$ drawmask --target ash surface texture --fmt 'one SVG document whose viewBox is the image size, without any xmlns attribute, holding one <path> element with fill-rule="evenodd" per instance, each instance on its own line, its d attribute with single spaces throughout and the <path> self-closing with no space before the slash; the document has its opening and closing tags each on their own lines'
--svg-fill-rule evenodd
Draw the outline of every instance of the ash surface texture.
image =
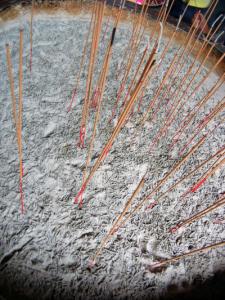
<svg viewBox="0 0 225 300">
<path fill-rule="evenodd" d="M 104 163 L 99 169 L 84 194 L 84 205 L 80 211 L 72 202 L 80 187 L 87 149 L 77 148 L 82 108 L 84 99 L 88 59 L 81 77 L 81 83 L 73 110 L 69 114 L 67 111 L 82 55 L 83 44 L 90 20 L 90 14 L 82 12 L 75 16 L 58 12 L 54 14 L 40 13 L 34 16 L 33 39 L 33 56 L 32 75 L 29 70 L 29 14 L 12 21 L 5 22 L 0 29 L 0 120 L 1 124 L 0 141 L 0 212 L 1 216 L 0 231 L 1 242 L 0 249 L 0 286 L 6 298 L 13 299 L 154 299 L 188 289 L 195 282 L 209 280 L 216 272 L 225 270 L 224 248 L 193 256 L 170 265 L 161 273 L 151 273 L 149 267 L 153 262 L 221 241 L 225 239 L 224 223 L 215 224 L 214 220 L 224 216 L 224 206 L 189 226 L 185 230 L 170 234 L 169 229 L 180 221 L 212 204 L 224 190 L 224 169 L 219 169 L 197 192 L 183 200 L 180 197 L 199 177 L 209 166 L 171 192 L 156 206 L 151 210 L 146 209 L 148 203 L 122 228 L 115 235 L 106 246 L 93 269 L 89 270 L 87 266 L 104 236 L 147 170 L 146 187 L 135 200 L 135 204 L 160 180 L 178 159 L 176 155 L 169 157 L 166 138 L 154 152 L 149 151 L 150 141 L 159 128 L 165 114 L 165 105 L 160 109 L 157 119 L 153 122 L 148 121 L 139 135 L 135 134 L 140 116 L 136 107 L 133 117 L 126 123 Z M 5 42 L 10 43 L 14 74 L 16 93 L 18 98 L 19 26 L 24 27 L 23 133 L 24 186 L 25 214 L 20 213 L 19 174 L 19 165 L 15 130 L 12 117 L 11 100 L 5 54 Z M 116 33 L 104 97 L 100 123 L 91 162 L 91 167 L 106 142 L 114 124 L 108 124 L 120 82 L 115 77 L 115 71 L 122 62 L 122 57 L 131 34 L 131 23 L 121 22 Z M 162 191 L 199 163 L 214 153 L 224 145 L 224 126 L 220 125 L 199 149 L 169 181 Z M 147 107 L 163 75 L 179 45 L 174 45 L 169 50 L 160 70 L 153 78 L 147 88 L 141 109 L 142 114 Z M 173 125 L 171 133 L 178 129 L 180 119 L 207 91 L 218 75 L 212 75 L 208 82 L 188 104 L 186 111 L 180 113 Z M 224 93 L 224 84 L 221 88 L 197 117 L 201 118 L 213 108 Z M 95 87 L 110 31 L 99 49 L 94 79 Z M 86 145 L 89 140 L 94 120 L 94 110 L 91 109 L 87 132 Z M 140 57 L 148 41 L 149 33 L 147 30 L 137 57 Z M 216 125 L 217 119 L 207 127 L 206 132 Z M 189 58 L 182 71 L 186 70 L 193 58 Z M 160 52 L 168 40 L 163 37 Z M 208 71 L 203 68 L 198 80 Z M 103 30 L 107 24 L 104 18 Z M 191 127 L 187 135 L 191 136 Z"/>
</svg>

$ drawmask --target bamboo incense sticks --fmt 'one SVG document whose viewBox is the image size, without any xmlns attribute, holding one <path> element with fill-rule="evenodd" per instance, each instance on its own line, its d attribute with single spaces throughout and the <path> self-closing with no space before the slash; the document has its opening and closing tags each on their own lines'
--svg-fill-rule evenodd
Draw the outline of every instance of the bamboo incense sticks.
<svg viewBox="0 0 225 300">
<path fill-rule="evenodd" d="M 143 205 L 158 192 L 165 182 L 179 169 L 200 146 L 204 143 L 205 139 L 205 137 L 203 137 L 200 141 L 193 146 L 190 151 L 186 154 L 184 158 L 179 161 L 162 179 L 158 181 L 156 187 L 147 195 L 131 210 L 121 222 L 119 225 L 120 228 L 132 215 L 142 208 Z"/>
<path fill-rule="evenodd" d="M 221 168 L 225 162 L 225 158 L 223 158 L 220 162 L 220 156 L 213 164 L 201 177 L 195 184 L 184 193 L 181 197 L 182 198 L 183 198 L 188 195 L 187 194 L 191 193 L 195 193 L 205 182 L 205 181 L 217 171 L 217 169 Z"/>
</svg>

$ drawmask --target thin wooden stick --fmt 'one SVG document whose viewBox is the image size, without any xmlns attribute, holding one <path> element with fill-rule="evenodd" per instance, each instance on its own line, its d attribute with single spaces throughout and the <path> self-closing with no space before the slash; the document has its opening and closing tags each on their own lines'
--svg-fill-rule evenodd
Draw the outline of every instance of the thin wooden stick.
<svg viewBox="0 0 225 300">
<path fill-rule="evenodd" d="M 172 84 L 167 84 L 163 93 L 161 97 L 162 99 L 166 96 L 164 95 L 170 95 L 171 89 L 173 87 L 172 78 L 179 74 L 177 73 L 182 69 L 179 69 L 179 66 L 184 58 L 188 56 L 188 54 L 186 54 L 190 51 L 189 48 L 190 46 L 193 42 L 195 35 L 195 34 L 197 30 L 197 26 L 196 28 L 193 22 L 192 26 L 195 28 L 193 30 L 192 27 L 191 27 L 189 32 L 187 36 L 187 40 L 183 49 L 181 46 L 182 51 L 180 55 L 173 65 L 173 70 L 172 68 L 171 76 L 168 78 L 170 83 Z M 172 97 L 174 96 L 170 96 L 170 99 L 174 98 Z"/>
<path fill-rule="evenodd" d="M 103 36 L 101 42 L 103 45 L 106 37 L 106 35 L 109 27 L 109 23 L 111 19 L 112 15 L 110 14 L 107 19 L 105 30 L 103 34 Z M 114 0 L 111 8 L 113 11 L 113 9 L 115 5 L 116 0 Z"/>
<path fill-rule="evenodd" d="M 163 87 L 165 82 L 173 70 L 174 66 L 175 63 L 178 57 L 179 52 L 181 51 L 182 47 L 180 47 L 177 52 L 172 61 L 169 67 L 165 73 L 163 78 L 163 82 L 162 82 L 157 90 L 155 95 L 143 117 L 140 123 L 140 127 L 144 124 L 147 119 L 149 113 L 152 109 Z M 159 60 L 159 63 L 157 67 L 156 72 L 157 73 L 169 48 L 173 41 L 178 31 L 181 22 L 183 18 L 188 7 L 188 4 L 187 4 L 182 15 L 179 18 L 177 25 L 163 51 L 161 56 Z M 155 33 L 155 26 L 149 39 L 150 41 L 153 37 Z M 169 12 L 171 9 L 173 2 L 172 2 L 167 14 L 165 21 L 167 20 Z M 192 25 L 190 29 L 186 38 L 187 41 L 192 28 L 194 26 Z M 145 91 L 146 87 L 144 87 L 143 90 L 141 97 L 142 98 Z M 158 18 L 161 19 L 162 15 Z"/>
<path fill-rule="evenodd" d="M 136 54 L 137 50 L 139 46 L 136 46 L 138 47 L 134 49 L 133 57 L 131 57 L 130 65 L 129 65 L 128 69 L 128 73 L 125 75 L 129 76 L 128 75 L 131 69 L 131 67 L 134 61 L 134 58 Z M 145 84 L 142 89 L 143 91 L 141 95 L 141 99 L 143 96 L 143 94 L 148 83 L 150 79 L 153 74 L 153 73 L 150 73 L 148 78 L 145 83 Z M 159 36 L 159 41 L 161 41 L 162 34 L 163 30 L 163 26 L 161 22 L 159 22 L 160 27 Z M 156 73 L 158 68 L 161 63 L 161 59 L 159 59 L 159 63 L 156 67 L 155 73 Z M 114 113 L 111 118 L 111 120 L 112 120 L 115 114 L 115 110 Z M 124 89 L 125 83 L 124 84 L 123 82 L 122 89 Z M 139 43 L 141 42 L 142 38 L 142 36 L 139 41 Z M 126 76 L 125 78 L 125 82 L 126 82 L 127 78 Z M 118 97 L 117 99 L 116 106 L 118 102 Z M 122 104 L 121 109 L 123 109 L 123 105 Z M 131 114 L 133 113 L 133 107 Z M 154 44 L 153 49 L 155 46 Z M 144 31 L 143 32 L 144 34 Z M 139 66 L 138 67 L 139 69 Z"/>
<path fill-rule="evenodd" d="M 23 99 L 22 95 L 23 87 L 23 29 L 20 29 L 20 36 L 19 57 L 19 95 L 18 108 L 18 112 L 17 114 L 16 100 L 15 93 L 13 76 L 12 67 L 11 57 L 10 53 L 10 49 L 8 44 L 6 44 L 6 55 L 7 59 L 8 73 L 10 84 L 11 95 L 12 101 L 12 111 L 14 123 L 16 131 L 19 159 L 19 165 L 20 185 L 19 183 L 20 190 L 20 194 L 21 212 L 24 213 L 24 205 L 23 186 L 22 182 L 23 174 L 23 167 L 22 146 L 22 115 Z"/>
<path fill-rule="evenodd" d="M 92 14 L 90 24 L 88 30 L 84 44 L 82 56 L 78 73 L 77 74 L 75 87 L 73 91 L 72 96 L 69 107 L 68 108 L 68 112 L 70 111 L 74 102 L 75 98 L 76 95 L 79 87 L 80 79 L 82 71 L 84 64 L 86 54 L 88 46 L 89 36 L 90 38 L 91 28 L 93 23 L 94 15 L 94 9 L 93 7 Z"/>
<path fill-rule="evenodd" d="M 31 7 L 30 25 L 30 73 L 32 70 L 32 61 L 33 45 L 33 23 L 34 7 L 34 0 L 32 0 Z"/>
<path fill-rule="evenodd" d="M 220 156 L 213 164 L 200 178 L 197 182 L 192 185 L 192 187 L 187 190 L 181 197 L 182 198 L 186 197 L 189 193 L 193 193 L 197 191 L 206 181 L 209 177 L 215 173 L 217 169 L 219 169 L 225 162 L 225 158 L 220 161 Z"/>
<path fill-rule="evenodd" d="M 148 50 L 148 44 L 145 49 L 146 50 L 144 50 L 139 63 L 137 67 L 132 80 L 130 84 L 127 92 L 122 105 L 121 108 L 122 109 L 126 103 L 130 94 L 131 91 L 133 87 L 139 72 L 142 66 Z"/>
<path fill-rule="evenodd" d="M 18 141 L 18 134 L 17 121 L 16 104 L 15 90 L 14 85 L 14 81 L 13 77 L 12 66 L 10 50 L 9 44 L 6 44 L 6 51 L 7 63 L 8 69 L 7 67 L 8 73 L 8 75 L 10 84 L 10 88 L 12 103 L 12 109 L 14 124 L 16 129 L 17 139 L 17 143 Z"/>
<path fill-rule="evenodd" d="M 186 55 L 184 56 L 183 63 L 181 59 L 179 62 L 180 65 L 179 68 L 176 68 L 174 73 L 172 74 L 172 78 L 170 86 L 168 93 L 170 93 L 171 89 L 174 84 L 174 83 L 173 81 L 172 83 L 173 77 L 176 82 L 180 73 L 183 69 L 184 65 L 186 65 L 191 54 L 194 48 L 195 48 L 199 38 L 201 35 L 205 27 L 215 8 L 218 0 L 216 0 L 213 6 L 211 5 L 209 7 L 206 14 L 209 12 L 209 14 L 206 19 L 206 21 L 204 25 L 201 29 L 196 38 L 195 38 L 189 51 L 185 53 Z M 211 33 L 213 29 L 213 27 L 211 27 L 206 37 L 206 38 L 202 44 L 193 62 L 189 68 L 187 73 L 184 77 L 179 86 L 182 88 L 186 78 L 189 75 L 195 64 L 202 55 L 202 53 L 205 49 L 208 43 L 208 38 Z M 216 33 L 222 23 L 217 25 L 217 29 L 213 34 L 212 36 Z M 176 94 L 179 93 L 177 88 L 174 93 Z M 173 93 L 171 97 L 172 99 L 174 94 Z M 213 0 L 211 4 L 212 5 L 214 1 Z"/>
<path fill-rule="evenodd" d="M 169 259 L 164 260 L 164 261 L 153 264 L 150 266 L 150 270 L 154 271 L 155 270 L 158 268 L 164 267 L 166 265 L 170 263 L 175 262 L 190 256 L 197 254 L 203 253 L 213 249 L 216 249 L 220 247 L 224 247 L 225 245 L 225 241 L 222 242 L 213 244 L 208 246 L 193 250 L 189 252 L 176 256 L 173 257 Z"/>
<path fill-rule="evenodd" d="M 129 64 L 129 62 L 131 58 L 133 51 L 135 52 L 134 47 L 135 49 L 135 41 L 137 41 L 140 33 L 142 21 L 140 20 L 143 18 L 144 10 L 144 6 L 143 4 L 141 11 L 141 12 L 138 17 L 137 21 L 133 23 L 132 33 L 127 47 L 124 53 L 124 55 L 122 61 L 123 63 L 125 60 L 127 56 L 128 58 L 126 64 L 123 64 L 116 72 L 116 78 L 118 81 L 119 74 L 122 74 L 122 70 L 124 66 L 128 66 L 126 68 L 127 71 Z M 129 51 L 131 53 L 128 55 Z M 126 70 L 125 74 L 127 72 Z M 146 10 L 147 12 L 147 9 Z"/>
<path fill-rule="evenodd" d="M 222 196 L 221 198 L 217 200 L 211 205 L 205 209 L 195 214 L 189 218 L 179 223 L 171 228 L 173 230 L 169 230 L 173 233 L 176 232 L 179 228 L 184 227 L 191 224 L 192 223 L 196 221 L 197 221 L 203 217 L 207 214 L 210 213 L 220 207 L 224 205 L 225 205 L 225 196 Z"/>
<path fill-rule="evenodd" d="M 185 53 L 185 50 L 188 44 L 188 40 L 190 44 L 190 40 L 192 28 L 195 25 L 192 25 L 185 40 L 186 47 L 185 47 L 182 52 L 182 47 L 179 48 L 175 54 L 169 66 L 166 71 L 160 84 L 157 90 L 155 95 L 150 103 L 150 104 L 144 115 L 141 120 L 140 123 L 141 127 L 144 124 L 147 119 L 150 112 L 153 108 L 155 104 L 158 99 L 158 95 L 159 96 L 162 89 L 170 75 L 174 72 L 176 64 L 178 63 L 180 58 L 182 58 Z M 172 35 L 164 50 L 160 59 L 160 62 L 161 64 L 167 52 L 169 47 L 174 39 L 178 31 L 179 25 L 182 19 L 181 17 L 178 22 L 177 26 Z M 179 58 L 180 51 L 181 53 L 180 57 Z"/>
<path fill-rule="evenodd" d="M 100 244 L 95 254 L 93 259 L 91 261 L 91 265 L 92 267 L 95 263 L 96 264 L 97 257 L 99 256 L 106 244 L 114 233 L 117 225 L 126 213 L 127 211 L 130 207 L 133 201 L 142 189 L 143 188 L 145 179 L 143 178 L 146 176 L 143 176 L 134 192 L 133 193 L 126 203 L 124 208 L 122 212 L 114 222 L 111 228 L 108 233 L 103 239 Z"/>
<path fill-rule="evenodd" d="M 22 117 L 23 99 L 23 95 L 22 97 L 23 89 L 23 29 L 20 29 L 20 44 L 19 63 L 19 111 L 18 118 L 19 138 L 19 150 L 20 170 L 20 192 L 21 198 L 20 196 L 21 204 L 21 212 L 24 213 L 24 205 L 23 186 L 22 180 L 23 176 L 23 166 L 22 147 Z"/>
<path fill-rule="evenodd" d="M 184 76 L 179 86 L 173 93 L 170 97 L 173 101 L 175 104 L 179 94 L 182 90 L 184 86 L 187 81 L 187 78 L 191 72 L 194 66 L 200 57 L 201 57 L 204 50 L 207 45 L 207 42 L 205 45 L 203 44 L 193 62 L 189 68 L 187 72 Z M 201 70 L 204 66 L 209 56 L 213 50 L 216 44 L 216 42 L 214 42 L 207 53 L 204 57 L 203 61 L 202 61 L 193 75 L 188 85 L 177 102 L 178 104 L 176 105 L 180 105 L 181 100 L 182 102 L 183 97 L 191 87 L 194 80 L 197 77 Z M 214 34 L 220 27 L 221 24 L 218 24 L 217 28 L 215 29 Z M 172 109 L 172 106 L 171 108 L 169 111 L 173 110 Z M 172 86 L 172 84 L 171 83 L 170 90 Z M 183 68 L 180 68 L 180 72 L 182 69 Z M 182 64 L 181 67 L 183 67 Z"/>
</svg>

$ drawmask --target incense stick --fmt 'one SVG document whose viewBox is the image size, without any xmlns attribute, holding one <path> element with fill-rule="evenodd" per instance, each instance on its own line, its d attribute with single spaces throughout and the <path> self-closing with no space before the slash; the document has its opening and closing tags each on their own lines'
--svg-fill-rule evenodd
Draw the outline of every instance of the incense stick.
<svg viewBox="0 0 225 300">
<path fill-rule="evenodd" d="M 99 256 L 106 244 L 109 240 L 116 230 L 116 227 L 117 225 L 126 213 L 129 208 L 131 205 L 134 198 L 136 197 L 143 187 L 144 183 L 144 180 L 145 174 L 140 181 L 137 187 L 130 198 L 128 199 L 122 212 L 114 222 L 111 228 L 106 236 L 105 236 L 100 244 L 100 245 L 95 254 L 93 260 L 92 258 L 91 263 L 92 267 L 96 262 L 98 256 Z"/>
<path fill-rule="evenodd" d="M 94 13 L 94 9 L 93 7 L 91 18 L 90 24 L 88 30 L 84 44 L 82 56 L 78 73 L 77 74 L 75 87 L 73 91 L 70 103 L 68 108 L 68 112 L 70 111 L 75 100 L 75 97 L 77 93 L 79 87 L 80 79 L 82 71 L 84 64 L 84 60 L 86 55 L 88 43 L 91 31 L 91 29 L 93 22 Z"/>
<path fill-rule="evenodd" d="M 31 9 L 30 24 L 30 73 L 32 70 L 32 60 L 33 44 L 33 22 L 34 6 L 34 0 L 32 0 L 31 5 Z"/>
<path fill-rule="evenodd" d="M 183 221 L 172 227 L 170 231 L 173 233 L 177 231 L 179 228 L 184 227 L 191 224 L 192 223 L 197 221 L 203 217 L 207 214 L 210 213 L 218 208 L 219 208 L 224 205 L 225 205 L 225 196 L 222 196 L 221 198 L 215 201 L 215 203 L 214 203 L 205 209 L 199 212 L 187 219 Z"/>
<path fill-rule="evenodd" d="M 173 257 L 169 259 L 164 260 L 164 261 L 153 264 L 149 267 L 151 271 L 157 270 L 155 269 L 163 267 L 166 265 L 170 263 L 178 261 L 181 259 L 183 259 L 189 256 L 191 256 L 195 254 L 199 254 L 210 250 L 219 248 L 220 247 L 224 247 L 225 245 L 225 241 L 222 242 L 214 244 L 208 246 L 193 250 L 189 252 L 176 256 Z"/>
<path fill-rule="evenodd" d="M 179 152 L 178 156 L 179 155 L 182 155 L 185 150 L 191 143 L 199 134 L 208 124 L 210 122 L 222 111 L 224 110 L 225 106 L 225 101 L 224 103 L 220 103 L 216 105 L 216 106 L 211 113 L 207 116 L 203 118 L 204 119 L 200 121 L 200 126 L 199 124 L 195 130 L 193 135 L 183 147 Z"/>
<path fill-rule="evenodd" d="M 17 143 L 18 147 L 19 163 L 19 173 L 20 179 L 19 183 L 20 197 L 21 211 L 23 215 L 24 211 L 24 206 L 23 185 L 22 181 L 23 175 L 23 168 L 22 145 L 22 113 L 23 99 L 22 95 L 23 87 L 23 29 L 20 29 L 19 56 L 19 94 L 18 107 L 18 111 L 17 113 L 16 102 L 14 84 L 11 57 L 9 44 L 6 44 L 6 55 L 7 59 L 8 73 L 10 84 L 11 95 L 12 101 L 12 111 L 14 123 L 16 131 Z"/>
</svg>

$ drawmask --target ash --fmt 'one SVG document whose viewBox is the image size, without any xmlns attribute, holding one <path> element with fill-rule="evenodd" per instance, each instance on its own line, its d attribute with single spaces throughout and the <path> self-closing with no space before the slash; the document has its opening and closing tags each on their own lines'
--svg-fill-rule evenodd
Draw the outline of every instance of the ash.
<svg viewBox="0 0 225 300">
<path fill-rule="evenodd" d="M 12 294 L 23 295 L 24 299 L 30 298 L 37 299 L 150 299 L 165 295 L 172 285 L 177 290 L 185 289 L 197 278 L 203 280 L 212 276 L 217 270 L 225 268 L 224 249 L 213 250 L 204 254 L 192 256 L 170 265 L 160 273 L 152 273 L 149 267 L 153 262 L 221 241 L 225 239 L 224 223 L 215 224 L 216 219 L 223 217 L 224 207 L 220 208 L 188 226 L 183 230 L 172 234 L 168 231 L 172 226 L 212 204 L 224 190 L 224 169 L 220 169 L 195 193 L 182 200 L 181 195 L 211 166 L 208 165 L 163 198 L 161 202 L 152 209 L 147 209 L 148 203 L 119 230 L 106 246 L 100 256 L 96 265 L 90 270 L 88 265 L 102 239 L 109 230 L 115 218 L 122 210 L 141 178 L 147 170 L 148 174 L 145 188 L 135 200 L 134 205 L 165 175 L 179 158 L 177 154 L 169 156 L 167 136 L 154 151 L 150 151 L 150 142 L 159 129 L 165 116 L 165 105 L 160 109 L 157 119 L 153 122 L 147 121 L 145 126 L 137 133 L 138 121 L 151 100 L 167 68 L 179 46 L 175 44 L 169 50 L 160 70 L 149 83 L 143 101 L 140 114 L 136 108 L 133 117 L 126 123 L 104 163 L 99 169 L 84 194 L 84 204 L 81 210 L 73 203 L 74 197 L 80 188 L 87 150 L 78 148 L 80 124 L 85 91 L 88 59 L 81 77 L 81 83 L 72 112 L 67 112 L 82 54 L 83 44 L 91 17 L 89 13 L 82 11 L 74 16 L 59 12 L 52 15 L 43 12 L 35 15 L 33 31 L 33 56 L 32 75 L 29 70 L 29 21 L 27 16 L 11 21 L 5 22 L 0 29 L 0 90 L 1 94 L 0 109 L 1 130 L 0 137 L 0 191 L 1 195 L 0 210 L 1 215 L 0 232 L 1 239 L 0 256 L 0 286 L 8 287 Z M 23 216 L 20 211 L 19 176 L 19 165 L 15 130 L 12 117 L 10 89 L 7 73 L 5 50 L 5 42 L 10 43 L 17 99 L 18 97 L 19 26 L 24 26 L 23 133 L 24 188 L 25 208 L 26 212 Z M 115 71 L 122 62 L 122 57 L 131 34 L 131 23 L 121 22 L 116 34 L 111 63 L 104 96 L 101 117 L 91 162 L 91 167 L 109 137 L 115 123 L 108 123 L 111 115 L 120 81 L 115 79 Z M 224 143 L 224 128 L 222 124 L 176 173 L 162 189 L 162 193 L 172 183 L 222 147 Z M 179 114 L 168 134 L 174 133 L 183 117 L 208 90 L 217 77 L 214 73 L 205 84 Z M 224 92 L 224 84 L 219 92 L 215 94 L 197 117 L 194 124 L 214 107 Z M 109 30 L 105 42 L 101 46 L 98 54 L 94 78 L 95 87 L 110 34 Z M 87 131 L 86 146 L 90 140 L 94 119 L 94 110 L 91 109 Z M 149 34 L 147 29 L 133 68 L 135 69 L 148 40 Z M 206 132 L 216 125 L 217 118 L 206 127 Z M 183 74 L 192 61 L 190 57 L 182 71 Z M 208 71 L 204 66 L 198 80 Z M 163 38 L 160 53 L 168 39 Z M 182 139 L 191 136 L 191 128 Z M 102 27 L 106 28 L 106 18 Z"/>
</svg>

